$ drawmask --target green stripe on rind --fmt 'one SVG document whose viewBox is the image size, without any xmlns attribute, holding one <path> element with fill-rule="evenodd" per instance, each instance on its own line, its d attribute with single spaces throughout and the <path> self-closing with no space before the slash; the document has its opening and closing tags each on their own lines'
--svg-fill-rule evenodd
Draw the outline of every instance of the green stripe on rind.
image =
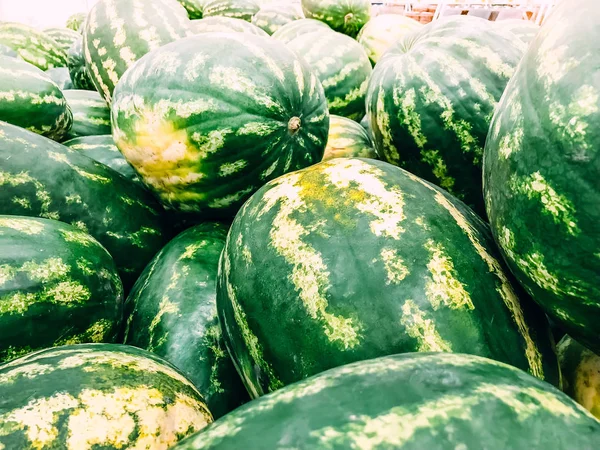
<svg viewBox="0 0 600 450">
<path fill-rule="evenodd" d="M 369 21 L 371 14 L 371 0 L 301 0 L 302 8 L 306 17 L 322 21 L 328 25 L 334 30 L 348 35 L 352 37 L 356 37 L 362 27 Z"/>
<path fill-rule="evenodd" d="M 78 137 L 111 134 L 110 110 L 100 95 L 95 91 L 73 89 L 64 92 L 65 97 L 73 114 L 73 125 L 64 139 L 67 140 Z"/>
<path fill-rule="evenodd" d="M 347 157 L 377 158 L 372 142 L 367 132 L 361 125 L 354 121 L 340 116 L 330 115 L 330 126 L 327 145 L 322 162 L 334 158 Z"/>
<path fill-rule="evenodd" d="M 212 17 L 208 17 L 198 20 L 191 20 L 191 27 L 194 33 L 195 34 L 214 32 L 238 32 L 247 33 L 260 36 L 267 36 L 266 32 L 254 25 L 244 20 L 227 17 L 214 16 Z"/>
<path fill-rule="evenodd" d="M 67 64 L 73 85 L 75 89 L 82 89 L 96 91 L 95 87 L 92 81 L 91 76 L 86 66 L 82 45 L 83 39 L 81 36 L 77 41 L 76 40 L 68 51 Z"/>
<path fill-rule="evenodd" d="M 382 14 L 371 19 L 361 30 L 357 38 L 358 42 L 364 47 L 373 65 L 377 63 L 383 54 L 398 40 L 402 38 L 407 34 L 421 27 L 420 23 L 412 19 L 399 14 Z"/>
<path fill-rule="evenodd" d="M 67 52 L 73 43 L 77 40 L 81 38 L 81 34 L 76 31 L 72 30 L 68 28 L 49 28 L 42 31 L 56 41 L 61 49 L 65 52 Z"/>
<path fill-rule="evenodd" d="M 0 323 L 2 327 L 0 338 L 0 361 L 11 359 L 12 355 L 18 355 L 39 349 L 67 343 L 102 342 L 115 342 L 120 329 L 123 309 L 123 288 L 112 259 L 106 250 L 93 238 L 75 227 L 56 221 L 36 218 L 0 215 Z M 15 200 L 27 201 L 26 197 L 14 197 Z"/>
<path fill-rule="evenodd" d="M 600 435 L 600 424 L 584 410 L 558 390 L 512 367 L 483 358 L 466 355 L 432 354 L 405 354 L 364 361 L 330 370 L 261 398 L 242 407 L 177 445 L 174 450 L 245 448 L 280 448 L 283 442 L 293 442 L 294 447 L 306 449 L 345 448 L 422 450 L 427 449 L 522 448 L 538 447 L 565 450 L 576 448 L 594 448 Z M 497 434 L 491 430 L 503 430 Z"/>
<path fill-rule="evenodd" d="M 128 346 L 111 344 L 84 344 L 45 350 L 31 354 L 0 367 L 0 445 L 6 449 L 23 448 L 58 448 L 69 450 L 100 447 L 105 448 L 143 448 L 168 449 L 186 436 L 198 431 L 212 421 L 212 417 L 199 393 L 183 375 L 167 362 L 148 352 Z"/>
<path fill-rule="evenodd" d="M 253 0 L 209 0 L 204 4 L 203 17 L 218 16 L 229 17 L 244 20 L 250 22 L 253 15 L 257 13 L 260 9 L 257 3 Z"/>
<path fill-rule="evenodd" d="M 42 70 L 46 70 L 55 67 L 62 67 L 66 65 L 66 53 L 57 42 L 44 33 L 26 25 L 6 22 L 7 23 L 0 23 L 0 43 L 11 48 L 21 56 L 26 61 L 36 66 Z"/>
<path fill-rule="evenodd" d="M 330 30 L 330 28 L 324 23 L 320 21 L 312 19 L 301 19 L 289 23 L 283 26 L 272 35 L 273 38 L 286 44 L 301 35 L 316 31 Z"/>
<path fill-rule="evenodd" d="M 271 35 L 287 24 L 305 17 L 302 12 L 293 5 L 286 5 L 282 6 L 278 5 L 268 5 L 261 8 L 252 18 L 252 23 L 265 31 L 270 35 Z"/>
</svg>

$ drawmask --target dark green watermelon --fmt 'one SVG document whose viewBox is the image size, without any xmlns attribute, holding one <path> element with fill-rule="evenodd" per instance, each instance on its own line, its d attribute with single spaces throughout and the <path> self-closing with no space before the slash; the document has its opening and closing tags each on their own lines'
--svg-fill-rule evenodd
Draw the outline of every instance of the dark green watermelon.
<svg viewBox="0 0 600 450">
<path fill-rule="evenodd" d="M 45 73 L 62 91 L 66 90 L 73 89 L 73 86 L 68 69 L 65 67 L 61 67 L 57 68 L 48 69 Z"/>
<path fill-rule="evenodd" d="M 213 16 L 191 21 L 191 27 L 194 34 L 197 34 L 213 32 L 237 32 L 248 33 L 260 36 L 267 36 L 266 32 L 254 25 L 244 20 L 227 17 Z"/>
<path fill-rule="evenodd" d="M 328 25 L 334 30 L 348 35 L 354 38 L 365 24 L 369 21 L 371 14 L 371 0 L 301 0 L 302 8 L 306 17 L 322 21 Z"/>
<path fill-rule="evenodd" d="M 74 88 L 75 89 L 82 89 L 95 91 L 96 89 L 86 65 L 82 46 L 83 38 L 81 38 L 74 42 L 68 52 L 67 61 L 67 65 Z"/>
<path fill-rule="evenodd" d="M 17 23 L 6 22 L 0 24 L 0 44 L 7 46 L 16 52 L 26 61 L 34 65 L 42 70 L 46 70 L 55 67 L 64 67 L 66 64 L 66 53 L 56 41 L 41 31 L 35 29 L 26 25 Z"/>
<path fill-rule="evenodd" d="M 260 8 L 257 2 L 253 0 L 209 0 L 205 2 L 203 12 L 203 17 L 218 16 L 230 17 L 232 18 L 241 19 L 250 22 L 252 18 L 252 16 L 258 12 Z"/>
<path fill-rule="evenodd" d="M 284 5 L 270 4 L 261 8 L 252 18 L 252 23 L 271 35 L 285 25 L 294 21 L 304 18 L 302 11 L 294 5 Z"/>
<path fill-rule="evenodd" d="M 306 34 L 316 31 L 331 30 L 325 23 L 312 19 L 301 19 L 289 23 L 283 26 L 272 35 L 273 38 L 287 44 L 287 43 L 300 36 Z"/>
<path fill-rule="evenodd" d="M 105 102 L 100 95 L 96 91 L 84 90 L 66 90 L 64 95 L 73 114 L 73 123 L 71 128 L 65 138 L 65 140 L 72 139 L 78 137 L 111 134 L 110 110 Z"/>
<path fill-rule="evenodd" d="M 49 28 L 42 31 L 54 40 L 64 52 L 67 52 L 72 45 L 75 41 L 81 38 L 81 34 L 77 31 L 67 28 Z"/>
</svg>

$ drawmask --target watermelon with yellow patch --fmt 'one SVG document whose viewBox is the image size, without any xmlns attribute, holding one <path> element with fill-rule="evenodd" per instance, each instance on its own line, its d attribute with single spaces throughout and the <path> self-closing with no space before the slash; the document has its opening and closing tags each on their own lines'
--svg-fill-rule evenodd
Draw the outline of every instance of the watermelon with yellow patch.
<svg viewBox="0 0 600 450">
<path fill-rule="evenodd" d="M 191 20 L 191 27 L 194 34 L 208 33 L 213 32 L 223 32 L 227 33 L 234 32 L 248 33 L 260 36 L 267 36 L 266 32 L 260 28 L 244 20 L 234 18 L 217 16 L 213 16 L 197 20 Z"/>
<path fill-rule="evenodd" d="M 65 50 L 51 37 L 43 32 L 29 26 L 17 23 L 6 22 L 0 24 L 0 43 L 12 49 L 24 60 L 34 65 L 44 71 L 56 67 L 65 67 L 67 56 Z"/>
<path fill-rule="evenodd" d="M 378 158 L 368 133 L 360 124 L 352 120 L 340 116 L 330 115 L 330 126 L 327 145 L 323 159 L 323 161 L 336 158 L 351 157 Z"/>
<path fill-rule="evenodd" d="M 360 30 L 369 20 L 371 16 L 371 0 L 301 0 L 301 6 L 306 17 L 322 21 L 328 25 L 334 30 L 348 35 L 352 37 L 356 37 Z"/>
<path fill-rule="evenodd" d="M 0 447 L 8 449 L 52 449 L 75 450 L 100 448 L 109 450 L 126 449 L 166 450 L 185 437 L 200 430 L 213 420 L 201 395 L 189 380 L 167 362 L 148 352 L 129 346 L 113 344 L 78 344 L 43 350 L 30 354 L 0 366 Z"/>
<path fill-rule="evenodd" d="M 358 42 L 364 47 L 373 65 L 375 65 L 386 51 L 398 40 L 402 38 L 406 35 L 422 27 L 422 24 L 410 18 L 400 14 L 381 14 L 369 20 L 361 30 L 357 38 Z"/>
<path fill-rule="evenodd" d="M 337 158 L 281 177 L 265 185 L 243 206 L 233 222 L 220 263 L 217 305 L 228 349 L 243 376 L 248 391 L 255 397 L 325 370 L 351 362 L 395 353 L 440 351 L 475 354 L 511 364 L 553 384 L 559 384 L 558 368 L 545 315 L 512 283 L 498 256 L 488 228 L 468 207 L 431 184 L 395 166 L 371 159 Z"/>
</svg>

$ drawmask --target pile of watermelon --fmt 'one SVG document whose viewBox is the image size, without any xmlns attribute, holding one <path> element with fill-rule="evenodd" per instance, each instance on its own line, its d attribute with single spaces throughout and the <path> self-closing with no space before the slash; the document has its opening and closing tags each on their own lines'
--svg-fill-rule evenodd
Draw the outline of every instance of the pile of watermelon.
<svg viewBox="0 0 600 450">
<path fill-rule="evenodd" d="M 375 15 L 369 0 L 306 0 L 291 2 L 248 0 L 98 0 L 88 13 L 71 16 L 63 28 L 39 30 L 17 23 L 0 22 L 0 449 L 363 449 L 595 448 L 600 438 L 600 220 L 600 11 L 595 0 L 576 0 L 558 5 L 540 28 L 526 21 L 492 22 L 470 16 L 442 17 L 425 26 L 403 15 Z"/>
</svg>

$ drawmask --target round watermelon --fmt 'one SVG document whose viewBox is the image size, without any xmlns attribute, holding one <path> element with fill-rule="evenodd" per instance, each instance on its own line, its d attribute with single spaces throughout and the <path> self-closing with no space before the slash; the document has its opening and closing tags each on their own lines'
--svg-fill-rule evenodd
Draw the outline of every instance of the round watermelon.
<svg viewBox="0 0 600 450">
<path fill-rule="evenodd" d="M 73 43 L 77 40 L 81 38 L 81 34 L 79 32 L 72 30 L 68 28 L 49 28 L 42 31 L 56 41 L 61 49 L 65 52 L 67 52 Z"/>
<path fill-rule="evenodd" d="M 325 23 L 312 19 L 299 19 L 282 26 L 272 36 L 273 38 L 286 44 L 299 36 L 316 31 L 331 30 Z"/>
<path fill-rule="evenodd" d="M 250 22 L 252 18 L 252 16 L 258 12 L 260 8 L 257 2 L 253 0 L 209 0 L 204 4 L 203 17 L 219 16 L 229 17 L 244 20 Z"/>
<path fill-rule="evenodd" d="M 305 167 L 321 160 L 327 139 L 329 116 L 323 90 L 317 78 L 304 63 L 282 44 L 269 38 L 239 33 L 207 33 L 169 44 L 141 59 L 125 75 L 117 87 L 112 108 L 113 137 L 117 146 L 167 208 L 213 216 L 231 217 L 249 196 L 268 181 L 284 173 Z"/>
<path fill-rule="evenodd" d="M 67 62 L 67 66 L 74 89 L 82 89 L 95 91 L 96 89 L 94 85 L 90 74 L 85 63 L 85 58 L 83 52 L 83 38 L 81 37 L 76 41 L 74 42 L 68 51 Z"/>
<path fill-rule="evenodd" d="M 343 157 L 354 157 L 377 158 L 377 156 L 367 131 L 358 123 L 352 120 L 340 116 L 330 115 L 330 126 L 327 145 L 324 156 L 322 160 L 325 161 L 331 159 Z"/>
<path fill-rule="evenodd" d="M 42 70 L 46 70 L 55 67 L 62 67 L 66 66 L 66 53 L 56 41 L 43 32 L 23 24 L 7 22 L 0 22 L 0 43 L 12 49 L 24 60 L 34 65 Z"/>
<path fill-rule="evenodd" d="M 227 32 L 225 33 L 236 32 L 247 33 L 266 37 L 267 33 L 258 27 L 244 20 L 227 17 L 213 16 L 191 21 L 191 27 L 194 34 L 214 32 Z"/>
<path fill-rule="evenodd" d="M 87 90 L 74 90 L 65 90 L 64 95 L 73 114 L 73 123 L 71 128 L 65 138 L 66 140 L 84 136 L 111 134 L 110 110 L 98 92 Z"/>
<path fill-rule="evenodd" d="M 303 13 L 292 5 L 280 5 L 272 4 L 261 8 L 252 18 L 252 23 L 265 31 L 270 35 L 271 35 L 285 25 L 294 21 L 304 18 Z"/>
<path fill-rule="evenodd" d="M 358 42 L 364 47 L 373 65 L 375 65 L 386 51 L 397 41 L 401 39 L 406 35 L 422 27 L 421 23 L 400 14 L 381 14 L 371 19 L 361 30 L 357 38 Z"/>
<path fill-rule="evenodd" d="M 330 26 L 333 30 L 355 37 L 363 26 L 369 21 L 371 13 L 371 0 L 302 0 L 301 3 L 303 11 L 306 17 L 322 21 Z"/>
</svg>

